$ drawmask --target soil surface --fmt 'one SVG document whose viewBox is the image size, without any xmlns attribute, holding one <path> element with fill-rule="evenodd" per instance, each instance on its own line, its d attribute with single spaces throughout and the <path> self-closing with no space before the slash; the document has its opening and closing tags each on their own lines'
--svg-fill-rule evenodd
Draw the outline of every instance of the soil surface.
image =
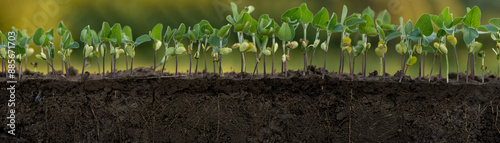
<svg viewBox="0 0 500 143">
<path fill-rule="evenodd" d="M 12 136 L 7 133 L 9 129 L 7 119 L 1 120 L 0 135 L 1 142 L 239 142 L 500 142 L 500 81 L 489 75 L 482 85 L 478 77 L 465 84 L 463 78 L 457 82 L 454 78 L 457 74 L 450 74 L 450 84 L 444 79 L 432 78 L 431 83 L 425 77 L 421 80 L 407 77 L 399 84 L 399 75 L 388 77 L 384 80 L 377 76 L 365 77 L 344 75 L 340 77 L 333 73 L 329 73 L 321 80 L 321 70 L 312 67 L 304 77 L 301 71 L 290 71 L 288 78 L 277 76 L 252 76 L 248 74 L 227 73 L 222 77 L 212 74 L 199 73 L 195 76 L 154 73 L 149 69 L 138 68 L 133 75 L 126 71 L 117 73 L 116 78 L 109 78 L 108 74 L 103 80 L 99 74 L 85 74 L 85 81 L 79 81 L 80 75 L 72 75 L 68 81 L 63 77 L 44 76 L 38 73 L 26 72 L 16 86 L 16 135 Z M 7 83 L 1 78 L 2 87 L 0 99 L 0 116 L 5 117 L 9 116 Z"/>
</svg>

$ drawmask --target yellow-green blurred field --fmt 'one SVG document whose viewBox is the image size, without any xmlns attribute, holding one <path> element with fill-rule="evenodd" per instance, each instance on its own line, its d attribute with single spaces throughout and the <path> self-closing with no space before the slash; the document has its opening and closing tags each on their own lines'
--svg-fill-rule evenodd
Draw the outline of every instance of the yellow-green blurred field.
<svg viewBox="0 0 500 143">
<path fill-rule="evenodd" d="M 0 28 L 2 32 L 10 30 L 12 26 L 26 30 L 31 36 L 39 26 L 48 29 L 56 27 L 58 22 L 62 20 L 73 34 L 74 39 L 79 39 L 80 32 L 84 26 L 89 25 L 92 29 L 99 31 L 104 20 L 112 24 L 119 23 L 123 26 L 128 25 L 132 27 L 134 38 L 151 30 L 155 24 L 160 23 L 176 28 L 181 22 L 190 27 L 203 19 L 209 20 L 213 26 L 218 28 L 228 23 L 225 19 L 226 15 L 230 14 L 230 0 L 148 0 L 144 1 L 134 0 L 102 0 L 98 1 L 76 0 L 1 0 L 0 4 L 2 11 L 0 18 Z M 399 23 L 399 16 L 406 20 L 410 19 L 415 22 L 423 13 L 439 14 L 443 8 L 450 7 L 450 12 L 456 17 L 463 17 L 466 12 L 466 7 L 480 6 L 482 13 L 482 25 L 486 24 L 490 18 L 500 17 L 500 13 L 497 12 L 500 7 L 500 1 L 492 0 L 482 0 L 478 1 L 466 0 L 316 0 L 312 1 L 298 0 L 235 0 L 234 2 L 241 8 L 248 5 L 252 5 L 256 8 L 252 15 L 256 19 L 262 14 L 268 14 L 277 21 L 281 23 L 280 16 L 288 9 L 299 6 L 303 2 L 307 3 L 310 10 L 315 13 L 322 7 L 327 8 L 330 13 L 334 12 L 340 13 L 343 5 L 347 5 L 350 14 L 354 12 L 360 12 L 369 5 L 376 12 L 387 9 L 391 15 L 393 25 Z M 153 67 L 153 52 L 152 41 L 137 47 L 134 67 Z M 483 49 L 486 53 L 486 65 L 492 73 L 496 73 L 496 59 L 492 50 L 495 43 L 491 39 L 489 34 L 480 35 L 479 40 L 484 44 Z M 328 54 L 327 69 L 337 71 L 338 65 L 340 48 L 338 48 L 340 35 L 338 33 L 334 35 L 330 50 Z M 400 67 L 400 55 L 395 52 L 394 45 L 399 39 L 390 42 L 387 60 L 387 72 L 393 75 Z M 240 63 L 240 52 L 235 50 L 229 55 L 223 57 L 223 66 L 225 71 L 239 71 Z M 466 67 L 467 52 L 463 42 L 461 34 L 457 34 L 459 54 L 460 71 L 464 71 Z M 303 59 L 300 49 L 291 52 L 291 60 L 288 68 L 295 69 L 303 67 Z M 372 48 L 368 53 L 368 62 L 367 67 L 368 71 L 379 70 L 379 60 Z M 82 62 L 82 51 L 78 49 L 72 53 L 71 65 L 80 70 Z M 180 71 L 185 72 L 189 67 L 189 57 L 185 55 L 180 57 Z M 29 61 L 39 62 L 38 71 L 46 72 L 45 62 L 35 58 L 34 54 L 29 57 Z M 322 59 L 324 52 L 318 48 L 316 52 L 314 65 L 322 65 Z M 253 54 L 247 54 L 247 72 L 255 65 Z M 455 59 L 450 46 L 450 72 L 455 71 Z M 432 55 L 427 55 L 426 74 L 430 70 L 432 63 Z M 125 58 L 121 57 L 117 65 L 117 69 L 125 69 Z M 92 73 L 97 72 L 97 66 L 94 58 L 92 65 L 86 68 Z M 175 65 L 174 59 L 167 63 L 167 71 L 173 72 Z M 54 63 L 56 70 L 61 69 L 60 58 L 57 54 Z M 409 74 L 415 76 L 418 72 L 418 66 L 409 68 Z M 276 57 L 276 69 L 280 69 L 280 49 Z M 356 72 L 361 71 L 361 58 L 356 60 Z M 236 33 L 231 33 L 229 45 L 236 41 Z M 352 34 L 351 38 L 355 41 L 361 38 L 359 34 Z M 296 39 L 303 36 L 301 30 L 297 30 Z M 309 26 L 308 35 L 314 35 L 315 31 Z M 39 47 L 32 45 L 30 46 L 35 49 L 35 53 L 40 53 Z M 373 44 L 378 42 L 378 37 L 369 39 Z M 208 71 L 212 71 L 212 63 L 208 60 Z M 60 36 L 56 36 L 55 45 L 59 45 Z M 270 71 L 271 61 L 269 60 L 266 68 Z M 326 37 L 326 33 L 321 33 L 322 42 Z M 163 55 L 163 49 L 159 49 L 159 55 Z M 309 36 L 308 40 L 313 41 L 314 36 Z M 29 70 L 33 70 L 33 66 L 28 65 Z M 480 71 L 480 66 L 476 66 L 476 71 Z M 203 68 L 201 59 L 199 68 Z M 107 58 L 106 65 L 109 65 L 109 58 Z M 478 58 L 476 65 L 481 65 Z M 183 43 L 188 44 L 187 38 Z M 437 65 L 434 72 L 438 72 Z"/>
</svg>

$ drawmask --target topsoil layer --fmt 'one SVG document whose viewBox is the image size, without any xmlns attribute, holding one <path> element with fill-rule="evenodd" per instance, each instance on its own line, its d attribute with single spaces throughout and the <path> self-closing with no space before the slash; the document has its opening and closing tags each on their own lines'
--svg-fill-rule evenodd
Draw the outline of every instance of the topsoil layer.
<svg viewBox="0 0 500 143">
<path fill-rule="evenodd" d="M 365 79 L 349 80 L 349 77 L 339 78 L 330 74 L 323 80 L 320 75 L 301 76 L 296 72 L 290 72 L 290 78 L 274 77 L 241 78 L 228 76 L 220 79 L 216 76 L 190 77 L 119 76 L 115 79 L 89 80 L 83 82 L 54 79 L 24 79 L 16 84 L 16 136 L 8 135 L 7 119 L 1 119 L 0 138 L 3 142 L 231 142 L 500 142 L 500 82 L 488 78 L 488 84 L 479 84 L 473 80 L 473 84 L 455 83 L 448 84 L 441 80 L 430 82 L 405 79 L 403 83 L 396 82 L 397 77 L 381 81 L 380 77 L 370 77 Z M 7 84 L 3 81 L 0 99 L 0 117 L 9 117 Z"/>
</svg>

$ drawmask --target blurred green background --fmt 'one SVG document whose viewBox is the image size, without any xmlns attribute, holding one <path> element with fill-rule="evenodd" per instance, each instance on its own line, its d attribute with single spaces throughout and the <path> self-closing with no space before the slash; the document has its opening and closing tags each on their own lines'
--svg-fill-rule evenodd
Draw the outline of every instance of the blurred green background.
<svg viewBox="0 0 500 143">
<path fill-rule="evenodd" d="M 500 1 L 496 0 L 482 0 L 478 1 L 466 0 L 313 0 L 230 0 L 184 0 L 180 1 L 168 0 L 149 0 L 145 1 L 133 0 L 102 0 L 98 1 L 76 0 L 2 0 L 0 3 L 3 13 L 0 17 L 0 30 L 7 31 L 13 26 L 26 30 L 31 36 L 38 27 L 43 27 L 47 29 L 57 27 L 58 22 L 62 20 L 73 34 L 74 39 L 79 39 L 80 31 L 87 25 L 99 32 L 103 20 L 111 24 L 121 23 L 122 27 L 128 25 L 132 27 L 134 38 L 147 33 L 158 23 L 162 23 L 166 26 L 177 27 L 181 23 L 191 26 L 204 19 L 209 20 L 212 25 L 217 28 L 228 23 L 224 17 L 230 14 L 230 2 L 234 1 L 240 9 L 251 4 L 256 8 L 252 14 L 254 18 L 258 18 L 261 14 L 268 14 L 281 23 L 280 16 L 288 9 L 299 6 L 303 2 L 307 3 L 309 8 L 314 14 L 323 7 L 327 8 L 329 12 L 341 13 L 342 5 L 346 5 L 349 9 L 349 15 L 354 12 L 360 12 L 369 5 L 377 14 L 386 8 L 391 15 L 393 24 L 399 23 L 399 17 L 403 17 L 406 21 L 410 18 L 414 23 L 423 13 L 438 14 L 446 7 L 450 7 L 450 11 L 456 17 L 461 17 L 465 15 L 467 7 L 480 6 L 482 13 L 482 24 L 486 24 L 490 18 L 499 17 Z M 153 52 L 152 41 L 137 47 L 134 67 L 151 67 L 153 63 Z M 495 43 L 491 39 L 489 34 L 480 35 L 479 41 L 484 44 L 483 49 L 486 53 L 486 65 L 493 74 L 497 72 L 496 59 L 492 49 Z M 340 34 L 336 33 L 333 37 L 328 55 L 327 70 L 338 71 L 340 47 L 338 47 Z M 393 75 L 400 67 L 400 55 L 395 52 L 394 45 L 400 40 L 396 39 L 389 43 L 387 57 L 387 72 Z M 240 53 L 237 49 L 223 59 L 223 65 L 224 71 L 239 71 L 240 65 Z M 466 67 L 467 52 L 463 42 L 461 34 L 457 34 L 459 54 L 460 72 L 464 71 Z M 288 68 L 295 69 L 303 67 L 302 51 L 298 49 L 291 51 L 291 60 Z M 367 67 L 368 71 L 379 70 L 379 60 L 372 48 L 368 53 L 368 62 Z M 82 66 L 82 49 L 77 49 L 72 53 L 71 65 L 80 70 Z M 39 62 L 38 71 L 46 72 L 45 62 L 35 58 L 35 54 L 40 52 L 39 47 L 32 45 L 36 53 L 29 57 L 29 61 Z M 189 58 L 186 54 L 179 57 L 180 72 L 186 72 L 189 68 Z M 314 60 L 314 65 L 323 65 L 323 51 L 318 48 Z M 455 71 L 456 65 L 452 48 L 449 47 L 450 72 Z M 255 64 L 253 54 L 247 54 L 247 72 L 250 72 Z M 433 56 L 429 55 L 426 58 L 426 74 L 430 71 Z M 125 69 L 125 59 L 122 55 L 117 64 L 117 69 Z M 175 59 L 167 63 L 167 71 L 174 72 L 175 68 Z M 96 59 L 92 59 L 92 65 L 86 69 L 93 73 L 97 71 Z M 54 63 L 56 70 L 61 70 L 60 58 L 57 54 Z M 276 68 L 279 72 L 281 50 L 279 48 L 276 58 Z M 415 77 L 418 73 L 418 66 L 409 68 L 409 74 Z M 361 58 L 356 59 L 356 72 L 361 72 Z M 230 46 L 236 41 L 236 33 L 231 33 Z M 480 59 L 476 59 L 476 70 L 480 75 Z M 359 34 L 352 34 L 351 37 L 355 42 L 361 38 Z M 302 30 L 297 30 L 296 40 L 303 36 Z M 375 37 L 369 40 L 374 46 L 379 38 Z M 59 45 L 60 36 L 55 36 L 55 46 Z M 314 35 L 316 31 L 309 27 L 308 35 Z M 325 40 L 327 34 L 321 33 L 321 41 Z M 267 60 L 268 72 L 270 72 L 271 61 Z M 109 71 L 109 58 L 106 58 L 106 67 Z M 437 62 L 433 73 L 438 74 Z M 346 59 L 345 72 L 348 72 L 348 63 Z M 308 36 L 309 41 L 314 41 L 314 36 Z M 209 60 L 208 71 L 213 71 Z M 203 69 L 202 60 L 198 68 Z M 163 55 L 163 47 L 158 52 Z M 28 65 L 29 70 L 33 70 L 33 66 Z M 188 44 L 188 40 L 184 40 L 183 44 Z M 259 69 L 263 72 L 262 63 Z M 443 73 L 447 69 L 443 65 Z M 157 63 L 161 60 L 158 55 Z"/>
</svg>

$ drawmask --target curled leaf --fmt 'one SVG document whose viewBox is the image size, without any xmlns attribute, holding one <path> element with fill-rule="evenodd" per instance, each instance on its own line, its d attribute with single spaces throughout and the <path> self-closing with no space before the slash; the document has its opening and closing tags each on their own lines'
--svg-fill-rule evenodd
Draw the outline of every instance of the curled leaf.
<svg viewBox="0 0 500 143">
<path fill-rule="evenodd" d="M 417 61 L 417 57 L 415 56 L 413 56 L 407 60 L 406 65 L 406 66 L 410 66 L 414 65 Z"/>
<path fill-rule="evenodd" d="M 449 35 L 447 36 L 447 40 L 452 46 L 456 46 L 457 42 L 457 40 L 453 35 Z"/>
<path fill-rule="evenodd" d="M 221 56 L 222 55 L 226 55 L 232 52 L 232 49 L 227 47 L 223 47 L 225 48 L 221 48 L 219 52 Z"/>
</svg>

